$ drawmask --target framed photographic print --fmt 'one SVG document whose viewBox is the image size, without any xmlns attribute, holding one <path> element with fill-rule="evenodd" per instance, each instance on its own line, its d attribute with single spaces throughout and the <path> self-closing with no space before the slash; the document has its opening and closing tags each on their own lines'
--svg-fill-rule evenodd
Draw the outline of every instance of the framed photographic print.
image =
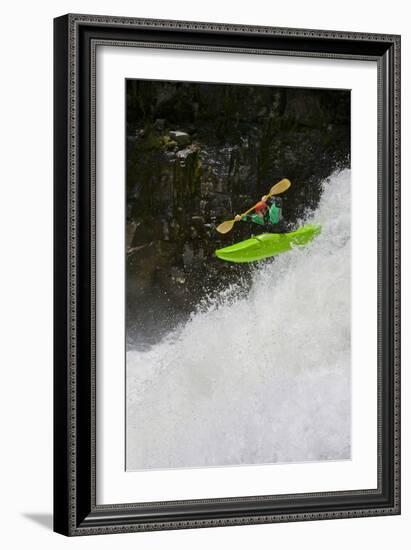
<svg viewBox="0 0 411 550">
<path fill-rule="evenodd" d="M 399 514 L 400 506 L 400 36 L 82 15 L 67 15 L 55 19 L 55 217 L 54 530 L 66 536 Z"/>
</svg>

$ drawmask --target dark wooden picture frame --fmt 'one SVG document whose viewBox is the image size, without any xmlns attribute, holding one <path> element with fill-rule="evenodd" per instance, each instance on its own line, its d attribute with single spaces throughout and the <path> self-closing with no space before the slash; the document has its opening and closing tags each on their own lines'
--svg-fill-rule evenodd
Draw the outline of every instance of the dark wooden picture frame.
<svg viewBox="0 0 411 550">
<path fill-rule="evenodd" d="M 388 35 L 140 19 L 69 14 L 54 20 L 54 180 L 55 236 L 54 432 L 54 531 L 68 536 L 322 519 L 400 514 L 400 36 Z M 251 496 L 202 500 L 106 505 L 96 505 L 96 375 L 95 352 L 96 341 L 95 250 L 95 96 L 96 44 L 164 47 L 196 50 L 376 61 L 378 68 L 378 286 L 378 489 L 327 493 Z"/>
</svg>

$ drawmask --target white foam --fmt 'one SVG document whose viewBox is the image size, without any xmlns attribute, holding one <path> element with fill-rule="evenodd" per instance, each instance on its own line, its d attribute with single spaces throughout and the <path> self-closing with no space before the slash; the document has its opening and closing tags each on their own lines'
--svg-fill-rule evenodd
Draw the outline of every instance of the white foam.
<svg viewBox="0 0 411 550">
<path fill-rule="evenodd" d="M 127 356 L 127 470 L 150 469 L 346 459 L 350 458 L 351 395 L 350 384 L 350 170 L 345 170 L 334 174 L 323 183 L 323 194 L 318 208 L 309 219 L 322 224 L 322 233 L 310 244 L 257 265 L 250 291 L 246 295 L 241 288 L 232 287 L 202 306 L 186 324 L 147 351 L 128 351 Z"/>
</svg>

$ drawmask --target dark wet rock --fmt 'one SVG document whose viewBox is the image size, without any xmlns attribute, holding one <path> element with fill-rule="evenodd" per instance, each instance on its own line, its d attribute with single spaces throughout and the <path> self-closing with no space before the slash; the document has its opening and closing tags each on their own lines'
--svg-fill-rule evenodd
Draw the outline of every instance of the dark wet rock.
<svg viewBox="0 0 411 550">
<path fill-rule="evenodd" d="M 178 146 L 184 146 L 188 145 L 191 141 L 190 135 L 188 133 L 180 131 L 170 131 L 169 134 L 170 138 L 178 144 Z"/>
<path fill-rule="evenodd" d="M 135 221 L 131 221 L 133 222 L 128 223 L 126 229 L 126 245 L 127 249 L 131 248 L 135 233 L 136 229 L 138 225 Z"/>
<path fill-rule="evenodd" d="M 156 130 L 160 131 L 164 131 L 166 123 L 166 120 L 164 119 L 156 119 L 154 122 L 153 126 Z"/>
<path fill-rule="evenodd" d="M 350 161 L 350 93 L 325 90 L 274 88 L 266 86 L 239 86 L 151 81 L 128 81 L 127 104 L 127 305 L 130 316 L 128 326 L 135 340 L 142 338 L 151 322 L 159 329 L 159 325 L 168 326 L 166 320 L 159 323 L 158 312 L 175 321 L 188 315 L 206 292 L 248 277 L 252 270 L 251 266 L 222 263 L 214 254 L 214 250 L 249 237 L 250 229 L 246 224 L 238 224 L 229 234 L 221 235 L 215 229 L 216 225 L 248 209 L 278 181 L 284 177 L 291 179 L 292 186 L 284 197 L 284 217 L 292 224 L 297 223 L 307 209 L 316 207 L 321 193 L 321 181 L 336 168 L 348 166 Z"/>
</svg>

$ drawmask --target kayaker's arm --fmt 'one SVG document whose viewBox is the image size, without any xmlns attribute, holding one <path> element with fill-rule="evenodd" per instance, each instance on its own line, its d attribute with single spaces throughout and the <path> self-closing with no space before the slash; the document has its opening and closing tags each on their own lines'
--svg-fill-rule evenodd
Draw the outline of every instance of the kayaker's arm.
<svg viewBox="0 0 411 550">
<path fill-rule="evenodd" d="M 255 223 L 260 225 L 264 225 L 265 222 L 264 221 L 261 217 L 256 214 L 245 214 L 247 215 L 240 216 L 238 221 L 242 221 Z"/>
<path fill-rule="evenodd" d="M 275 203 L 277 207 L 282 208 L 283 206 L 283 199 L 280 197 L 269 197 L 267 201 L 267 205 L 270 206 Z"/>
</svg>

